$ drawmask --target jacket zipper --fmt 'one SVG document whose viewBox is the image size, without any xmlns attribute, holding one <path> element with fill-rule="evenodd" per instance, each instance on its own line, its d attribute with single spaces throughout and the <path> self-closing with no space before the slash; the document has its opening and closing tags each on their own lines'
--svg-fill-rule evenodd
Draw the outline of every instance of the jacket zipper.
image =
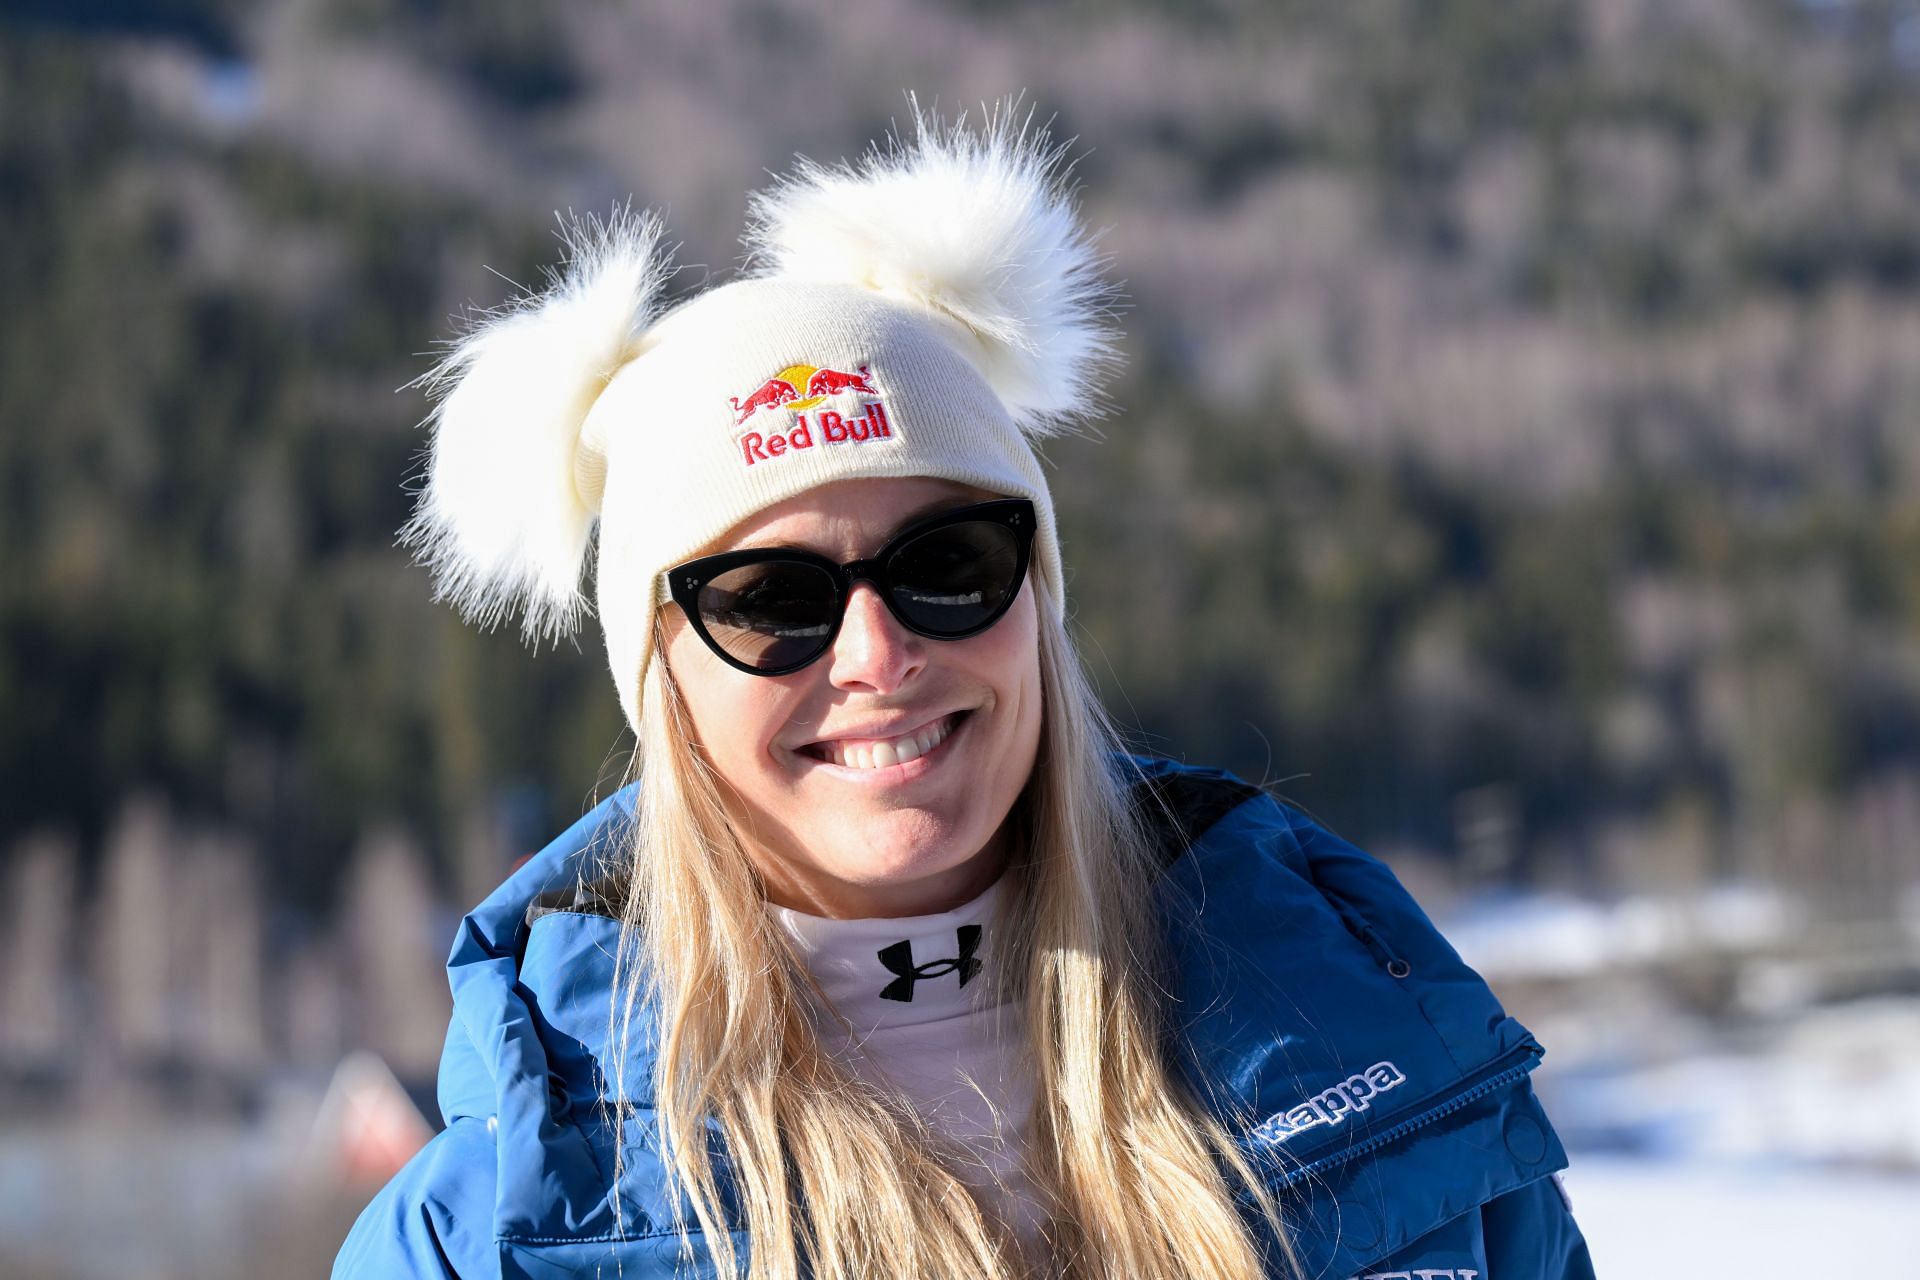
<svg viewBox="0 0 1920 1280">
<path fill-rule="evenodd" d="M 1320 1176 L 1346 1163 L 1370 1154 L 1485 1097 L 1522 1079 L 1530 1072 L 1539 1054 L 1538 1045 L 1528 1042 L 1488 1066 L 1470 1083 L 1441 1102 L 1362 1141 L 1328 1153 L 1289 1171 L 1274 1184 L 1277 1189 L 1286 1189 L 1301 1181 Z"/>
</svg>

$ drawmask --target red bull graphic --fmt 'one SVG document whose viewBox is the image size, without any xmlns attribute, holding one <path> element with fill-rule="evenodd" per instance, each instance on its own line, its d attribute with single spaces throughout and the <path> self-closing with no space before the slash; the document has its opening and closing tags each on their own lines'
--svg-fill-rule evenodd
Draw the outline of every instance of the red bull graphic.
<svg viewBox="0 0 1920 1280">
<path fill-rule="evenodd" d="M 739 437 L 744 465 L 750 466 L 788 453 L 828 445 L 864 443 L 891 438 L 894 432 L 868 366 L 862 365 L 855 372 L 796 363 L 769 378 L 747 396 L 730 398 L 737 430 L 767 410 L 784 409 L 789 416 L 776 416 L 764 430 L 745 431 Z M 857 416 L 837 409 L 815 409 L 831 398 L 849 394 L 861 396 Z"/>
<path fill-rule="evenodd" d="M 868 377 L 869 369 L 863 365 L 856 374 L 828 368 L 817 369 L 808 377 L 807 392 L 808 397 L 824 397 L 850 390 L 871 395 L 878 395 Z"/>
<path fill-rule="evenodd" d="M 795 387 L 783 378 L 777 377 L 770 379 L 743 401 L 737 397 L 730 398 L 736 414 L 736 426 L 744 423 L 746 419 L 763 409 L 771 408 L 794 401 L 800 397 Z"/>
</svg>

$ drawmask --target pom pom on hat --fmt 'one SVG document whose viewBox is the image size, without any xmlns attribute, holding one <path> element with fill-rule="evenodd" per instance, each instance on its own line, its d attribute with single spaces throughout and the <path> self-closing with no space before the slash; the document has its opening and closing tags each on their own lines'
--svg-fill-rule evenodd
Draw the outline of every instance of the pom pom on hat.
<svg viewBox="0 0 1920 1280">
<path fill-rule="evenodd" d="M 818 486 L 856 478 L 931 477 L 1035 501 L 1034 565 L 1062 614 L 1066 595 L 1051 501 L 1036 441 L 1097 413 L 1104 376 L 1116 361 L 1115 292 L 1074 211 L 1060 147 L 1005 102 L 978 129 L 937 123 L 913 104 L 914 141 L 882 144 L 857 163 L 830 168 L 808 162 L 753 198 L 747 275 L 660 310 L 667 265 L 658 219 L 631 211 L 564 226 L 569 258 L 545 290 L 480 318 L 423 381 L 436 398 L 424 491 L 402 538 L 433 571 L 438 594 L 485 627 L 522 611 L 521 632 L 530 640 L 570 635 L 586 607 L 580 576 L 590 544 L 597 547 L 596 610 L 623 711 L 637 729 L 666 570 L 709 546 L 749 515 Z"/>
<path fill-rule="evenodd" d="M 916 142 L 872 149 L 859 165 L 827 167 L 803 159 L 795 175 L 752 197 L 753 224 L 745 235 L 761 275 L 856 285 L 926 307 L 956 320 L 975 340 L 970 355 L 1023 433 L 1046 436 L 1097 412 L 1100 375 L 1117 360 L 1111 315 L 1117 293 L 1100 275 L 1101 261 L 1075 215 L 1060 166 L 1067 144 L 1051 147 L 1014 120 L 1012 102 L 988 113 L 984 130 L 971 133 L 962 119 L 947 131 L 913 103 Z"/>
<path fill-rule="evenodd" d="M 437 598 L 451 600 L 467 620 L 489 629 L 523 608 L 522 633 L 529 640 L 564 637 L 575 630 L 585 600 L 578 584 L 601 500 L 604 462 L 581 443 L 581 426 L 612 375 L 638 354 L 669 270 L 658 217 L 617 208 L 604 223 L 591 216 L 561 223 L 567 258 L 545 289 L 480 317 L 422 382 L 436 398 L 424 491 L 400 538 L 433 573 Z"/>
</svg>

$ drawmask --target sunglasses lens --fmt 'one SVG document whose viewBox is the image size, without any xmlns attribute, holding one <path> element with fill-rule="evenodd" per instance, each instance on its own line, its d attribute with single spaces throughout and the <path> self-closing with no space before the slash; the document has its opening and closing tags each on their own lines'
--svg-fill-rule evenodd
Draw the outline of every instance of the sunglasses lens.
<svg viewBox="0 0 1920 1280">
<path fill-rule="evenodd" d="M 713 642 L 731 656 L 752 667 L 772 670 L 806 661 L 823 650 L 833 629 L 835 589 L 834 579 L 819 566 L 796 562 L 770 561 L 741 566 L 716 575 L 700 589 L 698 603 L 700 618 Z"/>
<path fill-rule="evenodd" d="M 900 546 L 886 566 L 894 605 L 917 627 L 935 636 L 961 636 L 980 629 L 994 620 L 1020 586 L 1022 550 L 1019 536 L 1004 525 L 981 519 L 937 528 Z"/>
</svg>

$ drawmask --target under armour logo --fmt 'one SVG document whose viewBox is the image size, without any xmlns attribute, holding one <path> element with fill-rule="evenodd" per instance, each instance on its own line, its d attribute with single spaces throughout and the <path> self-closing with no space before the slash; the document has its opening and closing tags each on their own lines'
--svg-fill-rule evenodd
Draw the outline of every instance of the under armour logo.
<svg viewBox="0 0 1920 1280">
<path fill-rule="evenodd" d="M 982 933 L 980 925 L 966 925 L 956 929 L 960 953 L 957 958 L 946 958 L 915 966 L 910 941 L 901 941 L 878 951 L 877 956 L 888 971 L 899 976 L 879 993 L 880 998 L 902 1002 L 912 1002 L 914 986 L 919 980 L 937 978 L 958 970 L 958 984 L 963 987 L 982 970 L 984 963 L 975 957 Z"/>
</svg>

